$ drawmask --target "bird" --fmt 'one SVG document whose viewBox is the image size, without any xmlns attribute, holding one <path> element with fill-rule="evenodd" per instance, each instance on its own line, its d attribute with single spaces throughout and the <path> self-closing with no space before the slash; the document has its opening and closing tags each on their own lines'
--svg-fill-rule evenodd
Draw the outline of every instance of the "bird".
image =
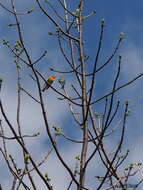
<svg viewBox="0 0 143 190">
<path fill-rule="evenodd" d="M 42 90 L 43 92 L 49 88 L 51 86 L 55 79 L 55 76 L 52 75 L 50 76 L 49 77 L 45 83 L 43 89 Z"/>
</svg>

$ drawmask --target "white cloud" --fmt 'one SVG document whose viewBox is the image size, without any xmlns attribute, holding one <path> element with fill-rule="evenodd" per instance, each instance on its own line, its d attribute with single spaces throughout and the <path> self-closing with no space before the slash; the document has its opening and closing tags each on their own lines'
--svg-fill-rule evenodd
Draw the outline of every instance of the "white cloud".
<svg viewBox="0 0 143 190">
<path fill-rule="evenodd" d="M 124 73 L 125 71 L 126 77 L 136 76 L 135 75 L 141 72 L 141 70 L 143 63 L 142 58 L 143 60 L 143 54 L 140 48 L 139 48 L 133 44 L 132 43 L 128 43 L 127 47 L 124 49 L 123 58 L 123 64 L 122 66 Z"/>
</svg>

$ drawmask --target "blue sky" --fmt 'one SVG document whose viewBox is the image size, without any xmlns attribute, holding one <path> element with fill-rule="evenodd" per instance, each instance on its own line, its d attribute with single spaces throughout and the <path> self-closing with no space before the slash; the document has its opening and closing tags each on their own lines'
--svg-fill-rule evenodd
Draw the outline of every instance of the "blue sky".
<svg viewBox="0 0 143 190">
<path fill-rule="evenodd" d="M 123 61 L 121 70 L 121 74 L 119 82 L 121 84 L 128 81 L 142 72 L 143 48 L 143 27 L 142 23 L 143 17 L 143 2 L 139 0 L 136 2 L 132 0 L 122 0 L 118 1 L 112 0 L 104 1 L 106 0 L 87 0 L 85 3 L 85 13 L 87 14 L 96 9 L 96 14 L 85 22 L 85 41 L 87 44 L 85 51 L 89 57 L 87 67 L 94 59 L 97 48 L 97 44 L 99 36 L 100 19 L 105 18 L 105 28 L 103 44 L 100 58 L 98 65 L 102 64 L 111 54 L 118 40 L 120 32 L 124 32 L 125 36 L 118 53 L 123 56 Z M 54 32 L 53 26 L 41 12 L 36 4 L 34 0 L 16 0 L 18 12 L 24 12 L 31 8 L 35 8 L 34 12 L 28 15 L 20 17 L 22 29 L 25 41 L 31 56 L 32 60 L 36 59 L 47 49 L 47 56 L 43 58 L 37 67 L 43 74 L 46 78 L 51 72 L 48 67 L 54 66 L 58 69 L 70 69 L 65 65 L 65 61 L 59 52 L 56 40 L 52 37 L 48 35 L 48 32 Z M 125 140 L 125 149 L 130 148 L 129 162 L 142 161 L 142 146 L 143 140 L 142 136 L 143 130 L 142 126 L 143 120 L 143 98 L 142 85 L 143 79 L 141 79 L 125 89 L 122 89 L 120 93 L 116 96 L 116 100 L 120 99 L 122 107 L 127 99 L 130 101 L 131 115 L 128 119 Z M 39 107 L 25 95 L 23 94 L 21 120 L 24 134 L 32 134 L 39 131 L 41 136 L 35 140 L 31 139 L 27 141 L 27 145 L 37 162 L 43 158 L 49 148 L 49 140 L 44 129 L 44 125 Z M 0 50 L 0 75 L 4 80 L 2 90 L 2 99 L 4 103 L 6 111 L 12 123 L 16 124 L 16 107 L 17 103 L 16 90 L 16 72 L 12 54 L 1 43 Z M 51 125 L 60 125 L 68 136 L 73 136 L 78 139 L 81 134 L 77 127 L 71 118 L 67 104 L 57 101 L 57 95 L 51 90 L 43 96 L 45 100 L 48 114 L 48 118 Z M 48 160 L 46 164 L 40 170 L 46 173 L 47 167 L 53 181 L 52 182 L 56 190 L 66 188 L 68 178 L 67 174 L 56 160 L 54 153 Z M 97 83 L 95 99 L 110 89 L 112 80 L 114 76 L 114 72 L 117 68 L 118 56 L 115 56 L 110 66 L 107 67 L 104 72 L 97 74 Z M 14 19 L 11 15 L 1 8 L 0 26 L 0 38 L 7 38 L 13 45 L 18 38 L 14 27 L 8 27 L 7 24 L 15 23 Z M 62 154 L 72 168 L 75 163 L 74 156 L 80 152 L 80 146 L 73 146 L 69 143 L 63 142 L 61 137 L 59 143 Z M 37 97 L 37 93 L 34 82 L 29 79 L 30 70 L 26 67 L 22 65 L 21 78 L 23 86 L 31 93 Z M 7 144 L 9 152 L 13 154 L 19 164 L 21 164 L 21 160 L 19 157 L 19 150 L 18 146 L 11 142 Z M 67 81 L 66 86 L 69 93 L 72 93 L 70 86 L 72 81 L 76 86 L 76 81 L 66 75 L 64 77 Z M 10 185 L 9 179 L 6 172 L 0 178 L 4 189 L 8 183 Z M 92 177 L 94 174 L 101 169 L 97 164 L 93 170 L 91 163 L 89 170 Z M 113 138 L 108 140 L 109 147 L 113 145 L 118 137 L 118 131 Z M 102 112 L 102 106 L 97 104 L 94 110 L 98 112 Z M 6 170 L 4 159 L 1 158 L 2 166 L 0 168 Z M 2 1 L 8 8 L 10 6 L 10 1 Z M 77 0 L 74 0 L 71 11 L 74 11 Z M 43 184 L 39 183 L 38 187 L 44 190 Z M 8 128 L 5 134 L 10 135 L 11 133 Z M 92 188 L 94 185 L 88 177 L 89 182 Z M 51 0 L 54 5 L 59 8 L 55 1 Z M 53 85 L 58 88 L 57 82 Z M 34 173 L 35 179 L 39 179 Z M 92 68 L 89 65 L 89 70 Z M 56 74 L 57 78 L 60 75 Z"/>
</svg>

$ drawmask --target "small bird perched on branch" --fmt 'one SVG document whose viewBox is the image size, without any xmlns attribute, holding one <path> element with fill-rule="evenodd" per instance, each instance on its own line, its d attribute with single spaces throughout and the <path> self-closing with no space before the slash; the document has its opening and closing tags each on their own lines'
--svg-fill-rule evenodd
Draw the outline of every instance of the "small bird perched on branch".
<svg viewBox="0 0 143 190">
<path fill-rule="evenodd" d="M 49 76 L 49 77 L 44 85 L 44 86 L 42 90 L 43 92 L 49 88 L 51 86 L 55 79 L 55 76 Z"/>
</svg>

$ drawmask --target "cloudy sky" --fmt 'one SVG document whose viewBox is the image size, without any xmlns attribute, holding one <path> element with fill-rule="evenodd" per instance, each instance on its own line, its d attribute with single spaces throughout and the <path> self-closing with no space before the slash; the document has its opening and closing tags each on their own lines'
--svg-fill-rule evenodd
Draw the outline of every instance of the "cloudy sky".
<svg viewBox="0 0 143 190">
<path fill-rule="evenodd" d="M 85 53 L 90 56 L 88 61 L 89 66 L 93 61 L 96 53 L 99 36 L 100 19 L 105 18 L 105 28 L 104 37 L 100 59 L 98 65 L 102 64 L 111 55 L 119 37 L 120 32 L 124 32 L 125 36 L 117 55 L 121 54 L 123 59 L 122 63 L 120 79 L 119 83 L 122 84 L 130 80 L 142 72 L 143 46 L 143 26 L 142 22 L 143 18 L 143 2 L 139 0 L 136 2 L 132 0 L 122 0 L 118 1 L 112 0 L 85 0 L 85 15 L 96 9 L 96 14 L 89 19 L 85 21 L 84 32 L 84 37 L 86 44 Z M 41 73 L 46 77 L 54 73 L 49 70 L 50 66 L 61 70 L 69 69 L 59 51 L 56 39 L 48 35 L 48 32 L 54 32 L 53 26 L 41 12 L 34 0 L 15 0 L 18 13 L 22 13 L 32 8 L 35 9 L 33 13 L 26 15 L 20 17 L 20 23 L 25 43 L 33 61 L 40 57 L 43 52 L 47 49 L 47 56 L 42 59 L 37 66 Z M 142 78 L 125 89 L 121 90 L 117 98 L 121 101 L 123 107 L 125 101 L 129 99 L 131 112 L 127 122 L 127 127 L 125 137 L 125 149 L 130 149 L 128 163 L 135 162 L 142 162 L 142 147 L 143 139 L 142 135 L 143 131 L 142 125 L 143 121 L 143 99 L 142 84 L 143 80 Z M 39 132 L 41 134 L 37 138 L 25 139 L 27 146 L 36 162 L 40 162 L 50 149 L 50 142 L 47 136 L 42 117 L 40 106 L 37 104 L 26 95 L 22 93 L 21 110 L 21 123 L 23 134 L 33 134 Z M 16 83 L 17 77 L 13 56 L 9 49 L 5 47 L 0 43 L 0 77 L 3 78 L 3 84 L 1 94 L 2 99 L 5 110 L 11 122 L 16 128 L 17 88 Z M 50 89 L 47 93 L 43 94 L 46 105 L 46 110 L 48 114 L 48 119 L 50 126 L 55 125 L 61 126 L 66 134 L 79 140 L 81 133 L 71 118 L 67 104 L 63 101 L 58 100 L 58 95 Z M 68 185 L 67 181 L 69 177 L 53 153 L 41 168 L 42 173 L 48 172 L 55 190 L 66 189 Z M 14 16 L 0 7 L 0 38 L 9 40 L 10 45 L 13 46 L 18 39 L 16 28 L 7 26 L 9 24 L 15 24 Z M 112 80 L 114 76 L 114 72 L 117 67 L 118 55 L 111 63 L 115 66 L 106 68 L 105 72 L 97 74 L 97 84 L 95 98 L 98 98 L 110 89 Z M 74 145 L 64 141 L 61 138 L 58 140 L 61 153 L 66 161 L 73 170 L 76 163 L 74 157 L 80 153 L 80 145 Z M 36 97 L 38 97 L 36 86 L 34 81 L 30 78 L 31 70 L 21 64 L 21 82 L 23 87 Z M 1 155 L 0 159 L 1 163 L 0 170 L 6 171 L 0 175 L 0 182 L 3 188 L 11 187 L 12 179 L 7 170 L 3 157 Z M 8 153 L 14 156 L 19 168 L 23 159 L 19 157 L 21 149 L 15 141 L 11 142 L 7 142 Z M 88 167 L 90 172 L 87 178 L 89 187 L 94 188 L 93 181 L 97 171 L 101 171 L 99 165 L 95 164 L 93 169 L 92 164 Z M 72 93 L 70 86 L 72 82 L 76 85 L 76 81 L 71 76 L 63 75 L 66 80 L 66 86 L 69 93 Z M 37 189 L 45 189 L 45 186 L 39 180 L 38 176 L 33 173 L 34 178 L 38 180 Z M 59 5 L 56 0 L 51 0 L 51 2 L 60 13 L 62 12 Z M 10 0 L 0 0 L 7 8 L 11 9 Z M 70 6 L 70 10 L 74 13 L 77 0 L 73 0 Z M 7 136 L 13 135 L 12 134 L 3 120 L 3 124 Z M 112 146 L 117 135 L 113 139 L 108 139 L 108 145 Z M 98 104 L 95 112 L 102 112 L 102 107 Z M 59 89 L 57 80 L 56 81 L 53 86 Z M 60 74 L 56 74 L 57 79 Z M 139 190 L 143 189 L 140 186 Z M 46 4 L 44 5 L 48 8 Z"/>
</svg>

